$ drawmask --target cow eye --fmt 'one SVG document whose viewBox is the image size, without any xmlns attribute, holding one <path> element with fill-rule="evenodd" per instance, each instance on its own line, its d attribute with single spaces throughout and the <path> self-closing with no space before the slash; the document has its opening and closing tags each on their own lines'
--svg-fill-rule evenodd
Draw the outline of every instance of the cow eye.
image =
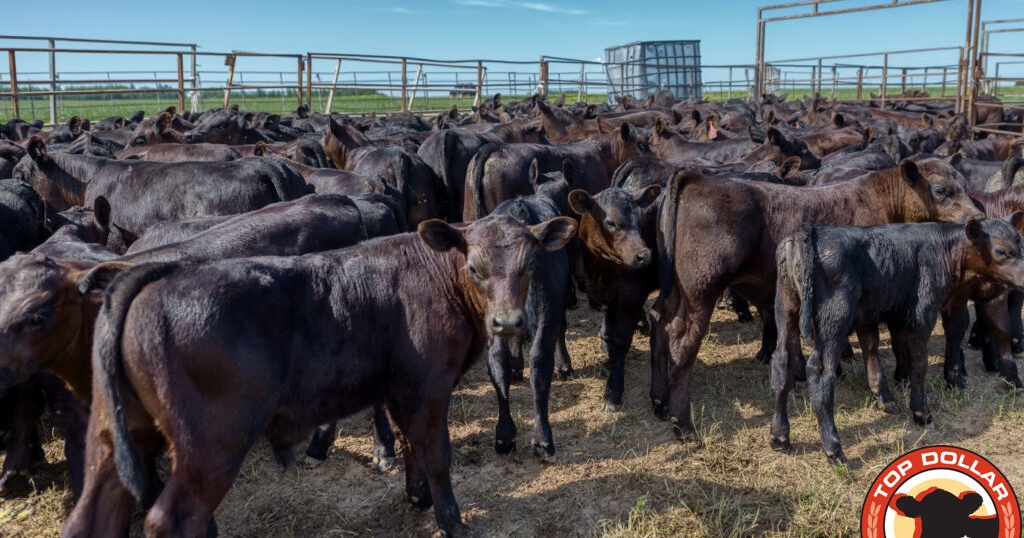
<svg viewBox="0 0 1024 538">
<path fill-rule="evenodd" d="M 994 250 L 995 254 L 1000 257 L 1007 257 L 1008 255 L 1007 251 L 1001 247 L 995 247 Z"/>
<path fill-rule="evenodd" d="M 934 185 L 933 190 L 934 194 L 938 197 L 944 197 L 948 195 L 948 192 L 946 188 L 940 185 Z"/>
<path fill-rule="evenodd" d="M 145 145 L 147 140 L 143 137 L 137 137 L 132 141 L 132 145 L 136 146 Z"/>
<path fill-rule="evenodd" d="M 473 279 L 478 280 L 481 278 L 480 274 L 475 267 L 471 264 L 467 264 L 466 268 L 469 274 Z"/>
<path fill-rule="evenodd" d="M 613 231 L 617 229 L 615 222 L 610 219 L 607 219 L 604 221 L 605 225 L 608 229 Z"/>
</svg>

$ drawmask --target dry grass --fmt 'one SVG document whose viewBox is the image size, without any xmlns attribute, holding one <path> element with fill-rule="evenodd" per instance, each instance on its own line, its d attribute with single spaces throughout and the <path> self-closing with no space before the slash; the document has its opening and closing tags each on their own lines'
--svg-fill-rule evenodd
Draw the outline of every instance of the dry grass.
<svg viewBox="0 0 1024 538">
<path fill-rule="evenodd" d="M 917 446 L 945 443 L 976 450 L 996 464 L 1012 483 L 1024 488 L 1024 464 L 1019 459 L 1024 411 L 1021 395 L 1005 391 L 996 377 L 983 371 L 978 352 L 967 350 L 970 388 L 962 395 L 942 392 L 940 376 L 941 332 L 930 341 L 929 396 L 936 424 L 926 429 L 913 424 L 906 409 L 907 389 L 895 388 L 902 413 L 888 416 L 874 409 L 861 364 L 849 363 L 837 389 L 837 423 L 850 464 L 831 469 L 820 449 L 815 420 L 805 396 L 797 391 L 791 404 L 793 454 L 775 453 L 768 448 L 768 426 L 772 411 L 767 367 L 752 361 L 760 340 L 758 324 L 738 324 L 732 314 L 717 312 L 694 374 L 694 415 L 703 443 L 683 444 L 673 439 L 668 424 L 655 419 L 648 404 L 648 340 L 638 335 L 628 361 L 625 401 L 621 413 L 600 412 L 604 381 L 599 374 L 603 358 L 596 335 L 602 315 L 584 307 L 570 313 L 569 346 L 578 376 L 553 386 L 551 416 L 558 451 L 556 463 L 547 466 L 534 458 L 528 445 L 533 416 L 530 388 L 525 382 L 512 388 L 513 412 L 519 431 L 519 451 L 504 457 L 493 452 L 496 401 L 482 363 L 475 366 L 453 398 L 450 417 L 453 451 L 453 484 L 466 522 L 478 536 L 516 537 L 553 536 L 607 537 L 850 536 L 859 534 L 859 514 L 868 486 L 885 465 L 902 453 Z M 216 513 L 222 537 L 259 537 L 428 536 L 434 529 L 433 514 L 415 511 L 404 498 L 404 473 L 401 469 L 382 474 L 370 468 L 369 413 L 346 420 L 327 463 L 317 469 L 288 474 L 276 467 L 264 443 L 250 454 L 235 485 Z M 0 537 L 55 537 L 70 506 L 59 463 L 46 466 L 37 477 L 38 492 L 26 499 L 0 501 Z M 46 447 L 49 461 L 60 461 L 60 442 L 57 438 Z M 893 370 L 891 354 L 884 339 L 882 345 L 886 371 Z"/>
</svg>

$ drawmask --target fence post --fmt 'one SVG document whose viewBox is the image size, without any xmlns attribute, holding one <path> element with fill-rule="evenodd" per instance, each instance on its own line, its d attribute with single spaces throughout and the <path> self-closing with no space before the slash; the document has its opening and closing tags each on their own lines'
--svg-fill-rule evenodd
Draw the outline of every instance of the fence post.
<svg viewBox="0 0 1024 538">
<path fill-rule="evenodd" d="M 308 52 L 305 64 L 302 56 L 297 56 L 298 70 L 298 87 L 297 98 L 298 102 L 297 106 L 303 106 L 303 84 L 302 77 L 304 68 L 306 72 L 306 97 L 305 101 L 311 108 L 312 102 L 312 57 Z"/>
<path fill-rule="evenodd" d="M 863 80 L 863 67 L 858 67 L 857 84 L 857 99 L 858 101 L 862 100 Z"/>
<path fill-rule="evenodd" d="M 229 67 L 229 69 L 226 86 L 223 99 L 223 108 L 227 108 L 229 104 L 230 91 L 233 81 L 235 62 L 236 58 L 234 54 L 229 54 L 225 57 L 224 64 Z"/>
<path fill-rule="evenodd" d="M 810 90 L 812 95 L 816 93 L 816 81 L 818 78 L 818 72 L 816 66 L 812 66 L 812 70 L 810 82 Z"/>
<path fill-rule="evenodd" d="M 585 72 L 584 74 L 585 65 L 582 61 L 581 64 L 578 91 L 578 97 L 576 101 L 581 102 L 583 101 L 582 97 L 584 92 L 583 93 L 584 80 Z"/>
<path fill-rule="evenodd" d="M 834 100 L 837 98 L 837 67 L 834 63 L 831 69 L 832 73 L 832 80 L 831 99 Z"/>
<path fill-rule="evenodd" d="M 548 62 L 545 61 L 543 56 L 541 56 L 539 80 L 538 85 L 538 93 L 540 93 L 542 98 L 546 98 L 548 94 Z"/>
<path fill-rule="evenodd" d="M 925 67 L 923 80 L 922 85 L 922 90 L 923 92 L 927 92 L 928 67 Z"/>
<path fill-rule="evenodd" d="M 17 74 L 15 52 L 14 50 L 9 50 L 8 55 L 10 79 L 11 93 L 11 100 L 13 116 L 14 119 L 20 119 L 17 78 Z"/>
<path fill-rule="evenodd" d="M 177 53 L 177 67 L 178 89 L 178 110 L 183 112 L 185 111 L 184 104 L 184 86 L 183 53 Z"/>
<path fill-rule="evenodd" d="M 942 83 L 941 90 L 941 97 L 945 97 L 948 72 L 948 68 L 944 68 L 943 71 Z"/>
<path fill-rule="evenodd" d="M 196 45 L 192 45 L 191 62 L 191 92 L 192 92 L 190 108 L 192 112 L 198 112 L 201 97 L 199 87 L 199 82 L 197 68 L 197 49 Z"/>
<path fill-rule="evenodd" d="M 57 109 L 56 105 L 57 93 L 57 84 L 55 52 L 55 39 L 49 39 L 49 64 L 50 86 L 49 106 L 50 118 L 50 123 L 55 126 L 57 125 Z"/>
<path fill-rule="evenodd" d="M 822 59 L 820 58 L 818 59 L 817 72 L 818 76 L 817 81 L 817 88 L 816 93 L 820 96 L 822 85 L 822 81 L 824 77 L 824 73 L 822 63 Z"/>
<path fill-rule="evenodd" d="M 906 87 L 907 69 L 903 67 L 901 75 L 901 94 L 905 95 L 906 91 Z"/>
<path fill-rule="evenodd" d="M 888 59 L 888 55 L 887 53 L 883 55 L 883 66 L 881 86 L 881 101 L 880 108 L 884 108 L 885 104 L 887 85 Z"/>
<path fill-rule="evenodd" d="M 422 64 L 419 64 L 417 70 L 414 80 L 413 88 L 408 103 L 407 107 L 403 106 L 403 112 L 407 110 L 411 110 L 415 99 L 421 75 L 423 66 Z"/>
<path fill-rule="evenodd" d="M 474 106 L 479 107 L 482 102 L 482 97 L 484 74 L 484 69 L 481 61 L 477 61 L 477 84 L 476 93 L 474 101 Z"/>
<path fill-rule="evenodd" d="M 402 72 L 402 79 L 401 102 L 401 112 L 406 112 L 407 108 L 406 102 L 408 81 L 407 80 L 407 58 L 402 58 L 401 66 Z"/>
<path fill-rule="evenodd" d="M 325 114 L 329 114 L 332 107 L 337 82 L 339 75 L 342 59 L 338 58 L 336 61 L 336 66 L 333 77 L 331 89 L 330 89 L 326 108 L 324 111 Z"/>
</svg>

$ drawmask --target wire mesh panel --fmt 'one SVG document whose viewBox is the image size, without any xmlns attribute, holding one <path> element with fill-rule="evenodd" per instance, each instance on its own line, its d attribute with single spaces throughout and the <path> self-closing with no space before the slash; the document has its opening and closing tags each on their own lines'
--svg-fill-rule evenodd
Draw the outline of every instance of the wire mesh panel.
<svg viewBox="0 0 1024 538">
<path fill-rule="evenodd" d="M 648 93 L 656 93 L 663 90 L 669 90 L 677 99 L 701 98 L 701 76 L 699 40 L 674 41 L 635 42 L 605 49 L 606 59 L 605 68 L 611 90 L 609 94 L 609 101 L 614 102 L 615 97 L 626 95 L 639 99 L 644 99 Z"/>
</svg>

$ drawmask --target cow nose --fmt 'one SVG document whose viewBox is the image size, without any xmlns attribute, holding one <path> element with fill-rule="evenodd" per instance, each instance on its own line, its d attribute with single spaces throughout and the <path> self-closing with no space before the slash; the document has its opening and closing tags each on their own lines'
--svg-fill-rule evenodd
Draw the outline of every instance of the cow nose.
<svg viewBox="0 0 1024 538">
<path fill-rule="evenodd" d="M 186 143 L 193 143 L 195 139 L 195 135 L 193 133 L 187 132 L 185 133 L 184 133 L 183 137 Z"/>
<path fill-rule="evenodd" d="M 517 310 L 513 311 L 506 311 L 497 313 L 492 317 L 491 324 L 491 332 L 496 335 L 513 335 L 522 332 L 525 327 L 525 317 L 522 311 Z"/>
<path fill-rule="evenodd" d="M 650 260 L 651 254 L 649 249 L 646 249 L 636 254 L 634 262 L 637 267 L 642 266 L 647 264 Z"/>
</svg>

